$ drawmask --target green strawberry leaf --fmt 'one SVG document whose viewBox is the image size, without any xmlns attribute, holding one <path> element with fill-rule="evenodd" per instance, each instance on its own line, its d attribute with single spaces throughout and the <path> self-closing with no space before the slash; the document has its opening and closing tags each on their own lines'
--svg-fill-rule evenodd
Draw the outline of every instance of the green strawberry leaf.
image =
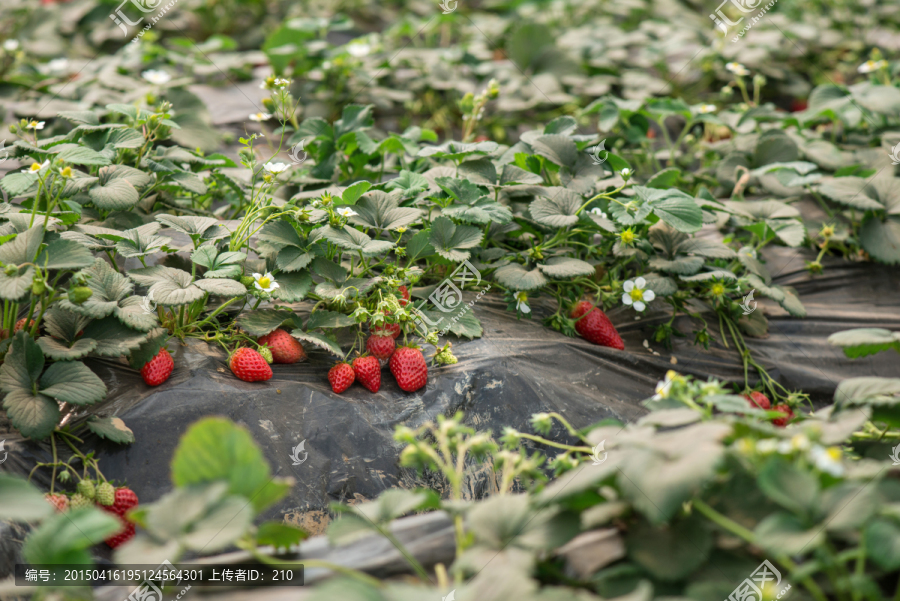
<svg viewBox="0 0 900 601">
<path fill-rule="evenodd" d="M 70 361 L 68 362 L 55 362 L 47 370 L 40 379 L 40 393 L 61 402 L 82 406 L 93 404 L 106 397 L 107 389 L 103 381 L 85 365 L 79 361 Z"/>
<path fill-rule="evenodd" d="M 351 217 L 350 221 L 358 226 L 375 228 L 381 230 L 395 230 L 402 227 L 407 227 L 421 218 L 422 212 L 419 208 L 399 207 L 398 199 L 393 195 L 378 191 L 372 191 L 365 194 L 357 203 L 354 209 L 358 214 Z"/>
<path fill-rule="evenodd" d="M 299 340 L 309 343 L 321 349 L 331 353 L 337 357 L 343 357 L 343 353 L 340 347 L 335 341 L 323 334 L 315 332 L 305 332 L 299 329 L 296 329 L 291 332 L 291 335 Z"/>
<path fill-rule="evenodd" d="M 132 430 L 126 426 L 124 422 L 118 417 L 111 417 L 101 418 L 93 416 L 87 420 L 86 425 L 89 430 L 100 437 L 119 444 L 132 444 L 135 440 Z"/>
<path fill-rule="evenodd" d="M 287 322 L 290 327 L 297 327 L 299 320 L 294 319 L 294 312 L 270 309 L 264 309 L 243 313 L 237 317 L 237 321 L 238 325 L 252 336 L 257 337 L 266 335 L 279 328 Z"/>
<path fill-rule="evenodd" d="M 886 329 L 876 328 L 858 328 L 838 332 L 828 337 L 828 344 L 842 347 L 846 356 L 850 358 L 858 358 L 867 356 L 892 349 L 900 353 L 900 332 L 892 332 Z"/>
<path fill-rule="evenodd" d="M 439 255 L 448 260 L 458 262 L 466 260 L 472 255 L 467 249 L 473 248 L 479 245 L 483 238 L 483 232 L 476 227 L 463 225 L 456 225 L 449 218 L 441 216 L 433 221 L 429 241 Z"/>
<path fill-rule="evenodd" d="M 256 513 L 261 512 L 286 494 L 290 485 L 286 480 L 271 477 L 270 467 L 252 436 L 246 429 L 222 417 L 207 417 L 191 425 L 181 439 L 175 451 L 171 464 L 172 481 L 175 486 L 180 487 L 224 481 L 228 483 L 228 491 L 249 501 Z"/>
</svg>

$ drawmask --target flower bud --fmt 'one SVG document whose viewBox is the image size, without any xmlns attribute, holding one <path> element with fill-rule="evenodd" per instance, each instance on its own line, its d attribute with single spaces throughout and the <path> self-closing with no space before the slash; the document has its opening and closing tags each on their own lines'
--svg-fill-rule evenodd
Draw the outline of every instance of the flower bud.
<svg viewBox="0 0 900 601">
<path fill-rule="evenodd" d="M 72 304 L 80 305 L 90 298 L 93 293 L 89 287 L 85 286 L 77 286 L 69 290 L 68 295 L 68 299 Z"/>
</svg>

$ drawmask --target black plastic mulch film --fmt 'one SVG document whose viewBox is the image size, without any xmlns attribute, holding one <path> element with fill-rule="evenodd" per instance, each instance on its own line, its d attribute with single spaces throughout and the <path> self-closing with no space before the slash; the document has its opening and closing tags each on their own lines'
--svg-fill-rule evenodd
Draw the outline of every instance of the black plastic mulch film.
<svg viewBox="0 0 900 601">
<path fill-rule="evenodd" d="M 392 439 L 395 425 L 416 427 L 443 414 L 465 411 L 467 424 L 499 437 L 505 425 L 530 433 L 529 416 L 540 411 L 557 411 L 579 429 L 608 417 L 631 422 L 646 412 L 641 404 L 668 369 L 742 384 L 744 371 L 734 347 L 723 348 L 711 319 L 713 338 L 709 351 L 692 343 L 694 325 L 685 316 L 677 319 L 674 326 L 685 334 L 670 351 L 651 341 L 654 327 L 669 318 L 659 301 L 638 321 L 632 308 L 620 307 L 608 312 L 625 341 L 625 352 L 596 346 L 580 338 L 568 338 L 541 325 L 539 318 L 517 321 L 497 294 L 488 293 L 473 307 L 485 330 L 482 339 L 453 341 L 459 364 L 430 369 L 428 385 L 416 393 L 402 393 L 385 367 L 380 392 L 373 394 L 356 384 L 342 395 L 333 394 L 325 376 L 334 359 L 323 351 L 308 347 L 309 362 L 273 366 L 274 378 L 261 384 L 238 381 L 226 367 L 224 351 L 196 341 L 185 346 L 171 340 L 176 368 L 170 379 L 157 389 L 145 386 L 139 374 L 120 360 L 87 360 L 110 388 L 107 399 L 74 419 L 85 419 L 91 414 L 120 417 L 134 431 L 136 443 L 122 447 L 89 435 L 84 448 L 97 450 L 106 478 L 128 482 L 144 503 L 153 501 L 171 489 L 169 464 L 178 440 L 191 423 L 207 415 L 224 415 L 249 429 L 278 476 L 291 476 L 297 480 L 289 495 L 266 513 L 268 518 L 281 518 L 319 534 L 327 523 L 329 502 L 370 500 L 389 487 L 441 486 L 397 465 L 401 446 Z M 817 405 L 829 402 L 838 381 L 851 376 L 898 376 L 900 362 L 891 352 L 852 361 L 825 341 L 831 333 L 854 327 L 900 328 L 900 270 L 894 267 L 836 260 L 827 263 L 824 275 L 810 277 L 804 269 L 804 251 L 774 247 L 764 253 L 777 284 L 795 286 L 810 315 L 803 319 L 793 318 L 774 303 L 756 297 L 769 320 L 769 336 L 764 339 L 747 339 L 757 359 L 787 388 L 807 391 Z M 49 444 L 25 441 L 5 423 L 0 424 L 10 455 L 1 470 L 27 475 L 37 461 L 50 460 Z M 491 493 L 494 481 L 490 464 L 472 465 L 466 496 L 478 498 Z M 37 470 L 34 481 L 49 489 L 49 470 Z M 567 441 L 567 433 L 555 427 L 550 438 Z M 291 452 L 303 441 L 303 452 Z"/>
</svg>

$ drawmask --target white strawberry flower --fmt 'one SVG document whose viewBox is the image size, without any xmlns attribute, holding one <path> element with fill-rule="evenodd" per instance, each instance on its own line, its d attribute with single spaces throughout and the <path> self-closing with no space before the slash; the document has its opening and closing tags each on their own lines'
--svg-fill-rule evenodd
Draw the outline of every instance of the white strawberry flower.
<svg viewBox="0 0 900 601">
<path fill-rule="evenodd" d="M 249 115 L 249 119 L 256 122 L 261 122 L 266 121 L 272 118 L 272 114 L 261 112 L 257 112 L 259 113 Z"/>
<path fill-rule="evenodd" d="M 9 39 L 3 42 L 3 49 L 8 52 L 14 52 L 19 49 L 20 45 L 19 41 L 15 39 Z"/>
<path fill-rule="evenodd" d="M 39 163 L 35 162 L 29 167 L 22 170 L 23 172 L 28 173 L 33 173 L 38 172 L 49 166 L 50 162 L 49 160 L 45 160 L 43 163 Z"/>
<path fill-rule="evenodd" d="M 515 293 L 516 307 L 517 311 L 521 311 L 521 312 L 526 314 L 531 312 L 531 309 L 527 303 L 528 298 L 527 293 L 523 291 L 518 291 L 520 292 Z"/>
<path fill-rule="evenodd" d="M 632 173 L 631 169 L 627 168 L 623 168 L 620 173 L 622 177 L 627 179 L 631 174 Z"/>
<path fill-rule="evenodd" d="M 359 214 L 350 207 L 340 207 L 334 210 L 342 217 L 348 218 Z"/>
<path fill-rule="evenodd" d="M 285 171 L 289 168 L 289 165 L 282 163 L 277 163 L 268 162 L 264 166 L 265 171 L 269 173 L 275 174 L 279 174 Z"/>
<path fill-rule="evenodd" d="M 289 87 L 291 84 L 291 80 L 284 78 L 276 78 L 274 81 L 274 85 L 283 88 Z"/>
<path fill-rule="evenodd" d="M 737 76 L 749 76 L 750 72 L 743 64 L 736 62 L 731 62 L 725 65 L 727 70 L 733 73 Z"/>
<path fill-rule="evenodd" d="M 841 477 L 844 473 L 844 467 L 841 461 L 842 455 L 842 450 L 838 447 L 834 446 L 826 448 L 819 445 L 815 445 L 810 449 L 809 456 L 816 468 L 835 477 Z"/>
<path fill-rule="evenodd" d="M 680 376 L 673 370 L 668 370 L 663 381 L 658 381 L 655 390 L 655 394 L 652 398 L 652 400 L 657 401 L 668 398 L 673 382 Z"/>
<path fill-rule="evenodd" d="M 149 82 L 156 85 L 163 85 L 172 80 L 171 75 L 165 71 L 150 69 L 152 70 L 147 70 L 142 73 L 142 77 Z"/>
<path fill-rule="evenodd" d="M 888 65 L 887 61 L 883 60 L 875 61 L 869 60 L 859 65 L 858 70 L 859 73 L 864 74 L 871 73 L 887 66 Z"/>
<path fill-rule="evenodd" d="M 590 210 L 591 213 L 600 217 L 604 219 L 608 218 L 607 214 L 598 207 L 595 207 Z"/>
<path fill-rule="evenodd" d="M 779 444 L 778 440 L 773 438 L 763 439 L 757 442 L 756 447 L 757 451 L 762 454 L 770 454 L 775 452 L 778 448 Z"/>
<path fill-rule="evenodd" d="M 646 308 L 646 304 L 655 299 L 655 294 L 652 290 L 646 289 L 646 281 L 642 276 L 635 279 L 626 281 L 623 286 L 624 294 L 623 292 L 622 300 L 625 305 L 632 306 L 637 312 L 643 312 Z"/>
<path fill-rule="evenodd" d="M 263 292 L 270 293 L 281 286 L 274 280 L 272 273 L 268 272 L 264 275 L 257 273 L 253 273 L 254 283 L 255 288 Z"/>
<path fill-rule="evenodd" d="M 703 114 L 715 113 L 717 109 L 716 105 L 710 104 L 700 104 L 697 109 L 698 113 Z"/>
<path fill-rule="evenodd" d="M 371 46 L 366 43 L 352 42 L 345 47 L 350 55 L 357 58 L 361 58 L 368 55 L 371 51 Z"/>
<path fill-rule="evenodd" d="M 33 120 L 28 123 L 27 127 L 30 129 L 36 130 L 40 130 L 44 129 L 45 125 L 45 121 L 40 121 L 39 123 L 37 120 Z"/>
</svg>

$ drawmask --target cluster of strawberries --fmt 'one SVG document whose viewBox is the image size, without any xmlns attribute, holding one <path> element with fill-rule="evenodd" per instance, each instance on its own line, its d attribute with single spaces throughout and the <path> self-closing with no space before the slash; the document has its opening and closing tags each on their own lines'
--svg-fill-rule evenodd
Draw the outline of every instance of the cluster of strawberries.
<svg viewBox="0 0 900 601">
<path fill-rule="evenodd" d="M 51 504 L 55 506 L 57 511 L 63 513 L 70 509 L 75 509 L 94 505 L 117 516 L 121 523 L 122 527 L 118 532 L 105 540 L 106 545 L 115 549 L 135 536 L 135 525 L 126 519 L 125 514 L 139 504 L 138 497 L 132 490 L 127 487 L 116 488 L 108 482 L 104 482 L 97 484 L 88 479 L 82 479 L 77 486 L 77 492 L 70 497 L 61 493 L 54 494 L 48 493 L 44 496 Z"/>
<path fill-rule="evenodd" d="M 283 329 L 276 330 L 258 339 L 261 351 L 246 347 L 238 348 L 228 359 L 230 369 L 240 379 L 248 382 L 265 381 L 271 378 L 273 374 L 269 363 L 292 364 L 306 359 L 306 354 L 300 342 Z M 168 379 L 174 368 L 174 362 L 167 349 L 163 349 L 141 369 L 141 374 L 146 384 L 157 387 Z"/>
<path fill-rule="evenodd" d="M 260 346 L 260 351 L 247 347 L 238 348 L 228 359 L 229 367 L 236 377 L 247 382 L 267 381 L 274 375 L 269 363 L 286 364 L 293 364 L 304 360 L 308 357 L 300 342 L 285 330 L 279 328 L 264 336 L 259 337 L 257 341 Z"/>
<path fill-rule="evenodd" d="M 400 388 L 407 392 L 413 392 L 427 385 L 428 371 L 426 361 L 419 347 L 414 345 L 404 346 L 396 346 L 396 340 L 402 331 L 399 324 L 386 323 L 380 326 L 375 326 L 370 329 L 370 335 L 366 342 L 366 352 L 349 363 L 344 360 L 336 364 L 328 371 L 328 379 L 335 393 L 340 394 L 347 390 L 355 381 L 359 381 L 369 392 L 378 392 L 381 385 L 381 369 L 387 364 Z M 406 286 L 400 286 L 400 305 L 406 305 L 411 297 Z"/>
<path fill-rule="evenodd" d="M 773 407 L 769 398 L 761 392 L 753 391 L 749 395 L 745 394 L 742 396 L 749 402 L 751 406 L 759 409 L 775 411 L 782 413 L 784 417 L 776 418 L 772 420 L 773 425 L 784 428 L 794 416 L 792 409 L 787 404 L 781 403 Z"/>
<path fill-rule="evenodd" d="M 381 369 L 387 364 L 402 390 L 409 392 L 418 390 L 426 385 L 428 375 L 427 364 L 420 348 L 414 345 L 397 347 L 396 340 L 402 331 L 399 324 L 386 323 L 379 326 L 373 326 L 366 344 L 366 352 L 349 363 L 342 361 L 334 365 L 327 374 L 334 393 L 343 393 L 357 380 L 369 391 L 378 392 L 381 385 Z M 270 363 L 291 364 L 307 359 L 306 353 L 300 342 L 283 329 L 279 328 L 268 334 L 258 338 L 259 350 L 247 347 L 237 348 L 228 359 L 229 367 L 236 377 L 247 382 L 268 381 L 273 375 Z M 163 349 L 141 369 L 142 378 L 150 386 L 160 385 L 168 379 L 174 368 L 174 362 L 167 349 Z M 406 305 L 411 297 L 406 286 L 400 286 L 401 304 Z"/>
</svg>

